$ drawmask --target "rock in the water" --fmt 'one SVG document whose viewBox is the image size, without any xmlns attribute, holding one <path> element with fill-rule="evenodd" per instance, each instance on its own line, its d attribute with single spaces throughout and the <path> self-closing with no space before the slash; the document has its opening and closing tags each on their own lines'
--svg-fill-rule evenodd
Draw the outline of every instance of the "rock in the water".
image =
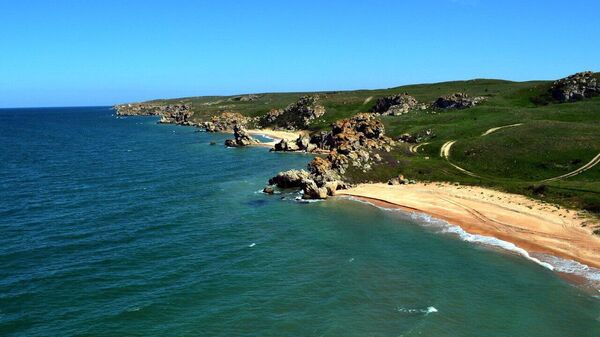
<svg viewBox="0 0 600 337">
<path fill-rule="evenodd" d="M 302 181 L 303 189 L 303 199 L 326 199 L 328 196 L 328 191 L 326 187 L 319 187 L 315 181 L 311 179 L 306 179 Z"/>
<path fill-rule="evenodd" d="M 406 93 L 402 93 L 397 95 L 384 97 L 378 99 L 375 105 L 371 110 L 372 112 L 384 115 L 401 115 L 418 108 L 418 101 L 412 96 Z"/>
<path fill-rule="evenodd" d="M 450 95 L 439 97 L 432 105 L 433 108 L 438 109 L 445 109 L 443 110 L 452 109 L 463 109 L 472 107 L 482 102 L 486 98 L 482 97 L 471 97 L 464 93 L 454 93 Z"/>
<path fill-rule="evenodd" d="M 324 115 L 326 111 L 323 106 L 318 104 L 319 96 L 303 96 L 295 103 L 289 105 L 284 109 L 279 109 L 271 110 L 266 116 L 262 118 L 261 124 L 265 126 L 275 125 L 277 127 L 293 130 L 298 129 L 306 129 L 311 121 Z"/>
<path fill-rule="evenodd" d="M 267 186 L 263 189 L 263 193 L 268 194 L 274 194 L 274 189 L 272 187 L 268 186 Z"/>
<path fill-rule="evenodd" d="M 310 175 L 308 171 L 302 170 L 288 170 L 290 171 L 281 172 L 279 173 L 268 181 L 269 185 L 275 185 L 281 188 L 293 188 L 302 187 L 302 180 L 309 179 Z"/>
<path fill-rule="evenodd" d="M 241 147 L 250 145 L 258 143 L 258 141 L 250 136 L 246 130 L 242 126 L 234 125 L 234 139 L 229 139 L 225 141 L 225 145 L 229 147 Z"/>
<path fill-rule="evenodd" d="M 552 97 L 561 102 L 571 102 L 595 96 L 600 94 L 600 80 L 596 77 L 595 77 L 593 72 L 587 71 L 589 72 L 581 72 L 556 81 L 553 84 L 550 90 Z"/>
<path fill-rule="evenodd" d="M 277 142 L 272 150 L 275 151 L 281 151 L 292 152 L 300 150 L 300 149 L 294 141 L 289 141 L 285 139 L 282 139 L 278 144 Z"/>
</svg>

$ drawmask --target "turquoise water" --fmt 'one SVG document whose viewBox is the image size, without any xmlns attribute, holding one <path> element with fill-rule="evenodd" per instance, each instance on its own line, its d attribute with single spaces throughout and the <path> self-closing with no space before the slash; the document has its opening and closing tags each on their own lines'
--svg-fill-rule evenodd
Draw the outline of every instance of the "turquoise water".
<svg viewBox="0 0 600 337">
<path fill-rule="evenodd" d="M 156 118 L 133 117 L 117 119 L 108 108 L 0 110 L 0 336 L 600 336 L 600 301 L 548 270 L 521 257 L 463 241 L 402 213 L 382 210 L 366 204 L 342 199 L 302 204 L 287 194 L 268 196 L 258 192 L 269 177 L 280 170 L 304 167 L 311 157 L 305 155 L 273 153 L 264 148 L 229 149 L 220 145 L 227 136 L 194 132 L 193 128 L 156 124 Z"/>
</svg>

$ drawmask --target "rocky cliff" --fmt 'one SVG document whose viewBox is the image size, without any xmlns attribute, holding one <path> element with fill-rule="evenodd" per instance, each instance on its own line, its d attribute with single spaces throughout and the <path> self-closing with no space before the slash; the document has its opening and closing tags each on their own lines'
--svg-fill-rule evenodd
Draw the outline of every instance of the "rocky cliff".
<svg viewBox="0 0 600 337">
<path fill-rule="evenodd" d="M 284 109 L 275 109 L 268 112 L 261 120 L 261 124 L 264 126 L 271 126 L 292 130 L 306 129 L 311 121 L 324 115 L 326 111 L 324 107 L 318 103 L 319 98 L 317 94 L 313 96 L 303 96 L 296 102 L 289 105 Z"/>
</svg>

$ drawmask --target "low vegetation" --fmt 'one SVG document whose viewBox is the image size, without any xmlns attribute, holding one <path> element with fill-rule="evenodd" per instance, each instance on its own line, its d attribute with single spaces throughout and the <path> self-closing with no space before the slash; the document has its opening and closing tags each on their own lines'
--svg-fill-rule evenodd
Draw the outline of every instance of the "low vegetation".
<svg viewBox="0 0 600 337">
<path fill-rule="evenodd" d="M 222 97 L 197 97 L 150 101 L 157 105 L 188 104 L 194 112 L 190 119 L 197 124 L 225 111 L 237 112 L 249 117 L 261 117 L 276 109 L 283 109 L 306 95 L 318 95 L 320 104 L 325 108 L 325 113 L 310 122 L 307 128 L 314 132 L 330 129 L 333 122 L 363 112 L 371 111 L 379 98 L 405 93 L 409 94 L 421 103 L 431 103 L 440 97 L 459 92 L 482 100 L 470 108 L 441 110 L 423 107 L 398 115 L 377 115 L 385 126 L 386 135 L 396 140 L 402 138 L 411 142 L 401 142 L 390 152 L 378 153 L 382 159 L 368 171 L 348 169 L 346 179 L 351 182 L 386 181 L 401 174 L 408 178 L 423 181 L 443 181 L 486 186 L 576 208 L 582 208 L 596 213 L 600 212 L 600 165 L 563 179 L 551 179 L 571 172 L 587 164 L 600 153 L 600 97 L 589 97 L 571 102 L 560 102 L 551 93 L 552 81 L 513 82 L 500 80 L 478 79 L 474 80 L 402 86 L 388 89 L 309 93 L 271 93 Z M 454 140 L 447 158 L 440 155 L 442 145 Z M 489 129 L 508 126 L 485 134 Z"/>
</svg>

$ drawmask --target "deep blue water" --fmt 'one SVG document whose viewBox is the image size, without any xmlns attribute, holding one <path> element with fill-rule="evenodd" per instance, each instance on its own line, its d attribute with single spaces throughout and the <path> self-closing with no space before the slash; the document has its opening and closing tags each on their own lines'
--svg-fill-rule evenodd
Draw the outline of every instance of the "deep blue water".
<svg viewBox="0 0 600 337">
<path fill-rule="evenodd" d="M 288 194 L 268 196 L 259 192 L 268 178 L 281 170 L 304 167 L 311 157 L 303 155 L 270 153 L 264 148 L 227 149 L 221 145 L 227 136 L 194 132 L 193 128 L 156 124 L 156 118 L 134 117 L 116 119 L 109 108 L 0 110 L 0 336 L 547 336 L 600 336 L 600 301 L 523 257 L 464 242 L 398 212 L 390 212 L 350 200 L 337 199 L 313 203 L 298 203 Z"/>
</svg>

